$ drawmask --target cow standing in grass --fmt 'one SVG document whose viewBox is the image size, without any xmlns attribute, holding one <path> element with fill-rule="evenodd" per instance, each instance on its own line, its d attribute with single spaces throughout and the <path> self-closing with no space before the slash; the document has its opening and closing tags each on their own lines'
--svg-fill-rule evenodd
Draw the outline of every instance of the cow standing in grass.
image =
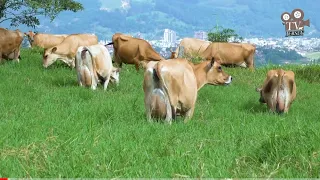
<svg viewBox="0 0 320 180">
<path fill-rule="evenodd" d="M 2 62 L 2 59 L 12 59 L 18 62 L 19 62 L 20 54 L 20 49 L 22 44 L 23 38 L 24 37 L 23 33 L 19 30 L 18 29 L 14 31 L 5 29 L 4 28 L 0 28 L 0 62 Z"/>
<path fill-rule="evenodd" d="M 78 80 L 80 86 L 91 86 L 91 89 L 95 90 L 99 82 L 104 85 L 104 90 L 106 90 L 110 80 L 113 83 L 119 84 L 119 69 L 114 67 L 113 68 L 111 57 L 109 51 L 104 45 L 98 44 L 97 45 L 85 46 L 80 46 L 77 51 L 76 58 L 75 60 Z"/>
<path fill-rule="evenodd" d="M 151 62 L 148 64 L 144 74 L 144 83 L 143 87 L 145 96 L 144 100 L 145 102 L 146 113 L 147 119 L 156 118 L 166 119 L 167 122 L 171 123 L 171 120 L 176 118 L 177 113 L 185 117 L 185 123 L 193 116 L 198 90 L 206 84 L 219 85 L 223 85 L 230 84 L 232 80 L 232 77 L 224 72 L 219 62 L 213 59 L 210 61 L 204 61 L 198 64 L 194 64 L 186 59 L 176 58 L 178 59 L 171 59 L 167 61 Z"/>
<path fill-rule="evenodd" d="M 255 89 L 260 93 L 260 97 L 259 102 L 264 103 L 266 103 L 269 109 L 273 112 L 281 113 L 288 112 L 289 109 L 292 103 L 296 97 L 296 85 L 294 77 L 294 72 L 292 71 L 285 71 L 282 69 L 278 69 L 276 70 L 272 70 L 268 71 L 267 76 L 262 87 Z"/>
<path fill-rule="evenodd" d="M 25 37 L 26 35 L 28 38 L 29 44 L 30 42 L 31 47 L 35 47 L 37 46 L 46 49 L 57 45 L 61 43 L 68 35 L 64 34 L 53 34 L 39 33 L 35 33 L 31 31 L 27 32 L 29 33 L 25 33 Z"/>
<path fill-rule="evenodd" d="M 98 39 L 96 35 L 90 34 L 72 34 L 68 36 L 61 43 L 53 47 L 46 49 L 45 50 L 43 57 L 43 66 L 46 68 L 52 64 L 58 59 L 69 65 L 70 67 L 74 68 L 75 66 L 75 56 L 79 47 L 82 46 L 88 46 L 98 44 Z"/>
<path fill-rule="evenodd" d="M 106 45 L 108 45 L 113 44 L 114 52 L 114 56 L 115 62 L 120 68 L 122 67 L 122 63 L 129 64 L 134 64 L 137 71 L 139 71 L 139 66 L 143 66 L 148 63 L 146 62 L 153 61 L 157 61 L 164 60 L 164 58 L 159 55 L 146 40 L 131 37 L 127 35 L 119 33 L 115 33 L 112 38 L 112 42 Z"/>
</svg>

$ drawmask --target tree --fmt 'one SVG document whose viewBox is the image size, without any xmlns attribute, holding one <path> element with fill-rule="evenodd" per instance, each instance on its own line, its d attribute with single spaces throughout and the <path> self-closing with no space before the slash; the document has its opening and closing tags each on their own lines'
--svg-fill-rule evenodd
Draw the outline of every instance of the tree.
<svg viewBox="0 0 320 180">
<path fill-rule="evenodd" d="M 210 31 L 208 34 L 208 40 L 212 42 L 228 42 L 230 40 L 233 42 L 242 42 L 243 40 L 243 38 L 237 34 L 236 35 L 235 30 L 228 28 L 224 28 L 221 26 L 216 26 L 215 31 Z M 223 30 L 218 30 L 221 29 Z M 232 38 L 233 40 L 231 40 Z"/>
<path fill-rule="evenodd" d="M 24 24 L 30 27 L 34 27 L 40 24 L 40 22 L 37 16 L 42 15 L 46 17 L 49 17 L 52 22 L 58 14 L 63 11 L 71 11 L 76 12 L 84 9 L 81 3 L 76 2 L 72 0 L 0 0 L 0 23 L 7 21 L 11 21 L 10 26 L 17 26 L 21 24 Z"/>
</svg>

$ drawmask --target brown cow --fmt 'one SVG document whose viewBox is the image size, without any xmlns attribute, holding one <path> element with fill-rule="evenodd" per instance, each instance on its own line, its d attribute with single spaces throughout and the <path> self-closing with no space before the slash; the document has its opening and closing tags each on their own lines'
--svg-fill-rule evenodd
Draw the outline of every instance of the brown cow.
<svg viewBox="0 0 320 180">
<path fill-rule="evenodd" d="M 183 50 L 182 56 L 184 56 L 188 58 L 191 58 L 199 55 L 202 54 L 211 43 L 210 41 L 206 41 L 194 38 L 183 38 L 180 42 L 179 46 L 176 49 L 175 53 L 175 57 L 176 59 L 179 55 L 179 51 L 182 51 L 179 49 L 182 49 L 181 47 L 183 47 Z"/>
<path fill-rule="evenodd" d="M 61 43 L 68 35 L 64 34 L 51 34 L 39 33 L 35 33 L 31 31 L 27 32 L 29 33 L 24 33 L 28 38 L 29 42 L 32 48 L 33 47 L 37 46 L 43 48 L 45 48 L 46 49 L 57 45 Z"/>
<path fill-rule="evenodd" d="M 282 69 L 275 69 L 277 70 L 272 70 L 268 71 L 267 76 L 262 87 L 255 89 L 260 93 L 260 97 L 259 102 L 264 103 L 266 103 L 269 109 L 273 112 L 281 113 L 285 112 L 289 112 L 288 111 L 292 103 L 296 97 L 296 85 L 294 77 L 294 72 L 292 71 L 285 71 Z"/>
<path fill-rule="evenodd" d="M 217 58 L 221 60 L 221 64 L 224 65 L 235 65 L 243 67 L 248 67 L 253 70 L 254 68 L 254 57 L 256 49 L 257 48 L 253 45 L 246 43 L 235 43 L 219 42 L 215 42 L 210 44 L 207 48 L 201 55 L 201 57 L 207 60 L 214 58 L 212 57 Z"/>
<path fill-rule="evenodd" d="M 193 116 L 198 90 L 206 84 L 217 85 L 226 85 L 231 83 L 232 77 L 224 72 L 219 62 L 213 59 L 210 61 L 204 61 L 198 64 L 193 64 L 186 59 L 177 58 L 164 61 L 154 62 L 150 62 L 145 70 L 143 87 L 145 96 L 144 99 L 147 119 L 150 121 L 153 118 L 165 118 L 167 122 L 171 123 L 171 120 L 175 118 L 178 112 L 185 117 L 185 123 Z"/>
<path fill-rule="evenodd" d="M 129 64 L 135 64 L 136 69 L 138 72 L 140 64 L 146 63 L 142 61 L 159 61 L 165 59 L 159 55 L 146 40 L 141 39 L 137 38 L 131 37 L 127 35 L 119 33 L 115 33 L 112 38 L 112 42 L 106 45 L 108 45 L 113 44 L 114 50 L 113 56 L 114 56 L 115 63 L 122 67 L 122 63 Z"/>
<path fill-rule="evenodd" d="M 45 50 L 43 57 L 43 66 L 46 68 L 56 61 L 58 59 L 64 62 L 74 69 L 75 65 L 75 56 L 77 52 L 78 47 L 83 46 L 88 46 L 98 44 L 98 39 L 96 35 L 90 34 L 71 34 L 64 39 L 63 42 L 53 47 L 46 49 Z"/>
<path fill-rule="evenodd" d="M 10 59 L 12 59 L 18 62 L 19 62 L 20 54 L 20 49 L 22 44 L 23 38 L 24 37 L 23 33 L 19 30 L 18 29 L 14 31 L 5 29 L 4 28 L 0 28 L 0 61 L 1 63 L 3 58 Z"/>
</svg>

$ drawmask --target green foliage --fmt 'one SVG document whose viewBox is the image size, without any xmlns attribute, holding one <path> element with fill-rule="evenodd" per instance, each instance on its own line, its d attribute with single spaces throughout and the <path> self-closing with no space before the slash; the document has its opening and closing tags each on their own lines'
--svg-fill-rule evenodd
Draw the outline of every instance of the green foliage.
<svg viewBox="0 0 320 180">
<path fill-rule="evenodd" d="M 299 61 L 300 61 L 305 58 L 294 50 L 292 50 L 285 48 L 272 48 L 265 46 L 262 47 L 257 47 L 257 50 L 262 57 L 259 57 L 268 61 L 269 60 L 274 64 L 281 64 L 285 61 L 291 62 L 291 63 Z"/>
<path fill-rule="evenodd" d="M 231 38 L 232 40 L 233 38 L 232 42 L 242 42 L 243 40 L 243 38 L 237 34 L 236 35 L 235 30 L 228 28 L 224 28 L 221 26 L 216 26 L 215 31 L 210 31 L 208 34 L 208 40 L 212 42 L 229 42 Z M 220 29 L 222 30 L 219 30 Z"/>
<path fill-rule="evenodd" d="M 320 83 L 320 65 L 318 64 L 313 64 L 311 65 L 306 65 L 305 67 L 298 70 L 297 69 L 296 76 L 297 76 L 304 79 L 306 81 L 312 83 Z"/>
<path fill-rule="evenodd" d="M 24 24 L 28 26 L 34 27 L 40 24 L 40 22 L 37 16 L 42 15 L 46 17 L 49 17 L 51 21 L 62 11 L 71 11 L 76 12 L 80 10 L 83 10 L 83 6 L 79 3 L 75 1 L 71 0 L 0 0 L 0 23 L 8 20 L 11 21 L 11 26 L 17 26 L 20 24 Z"/>
<path fill-rule="evenodd" d="M 309 83 L 297 73 L 296 79 L 297 87 L 297 98 L 291 107 L 288 114 L 278 115 L 269 113 L 265 105 L 258 102 L 259 94 L 254 89 L 261 85 L 269 69 L 280 68 L 276 65 L 259 68 L 254 72 L 240 68 L 222 68 L 235 78 L 230 86 L 217 86 L 207 85 L 199 90 L 193 119 L 186 124 L 179 119 L 170 126 L 160 123 L 150 123 L 145 119 L 144 94 L 142 88 L 143 72 L 136 73 L 133 65 L 124 65 L 120 73 L 120 83 L 118 87 L 111 83 L 105 92 L 100 84 L 96 91 L 78 86 L 76 70 L 55 64 L 47 69 L 42 68 L 41 54 L 34 53 L 29 49 L 22 49 L 20 63 L 8 62 L 0 66 L 0 170 L 0 177 L 34 177 L 51 178 L 55 177 L 120 178 L 210 178 L 214 177 L 225 178 L 319 178 L 320 157 L 319 84 Z M 295 66 L 281 66 L 285 69 L 291 69 L 296 72 L 307 67 Z"/>
</svg>

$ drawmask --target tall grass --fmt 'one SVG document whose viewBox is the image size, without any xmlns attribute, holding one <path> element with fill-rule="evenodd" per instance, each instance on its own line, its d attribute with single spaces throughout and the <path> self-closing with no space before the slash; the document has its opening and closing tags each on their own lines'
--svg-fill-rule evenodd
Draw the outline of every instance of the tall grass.
<svg viewBox="0 0 320 180">
<path fill-rule="evenodd" d="M 296 72 L 297 96 L 288 114 L 278 115 L 269 112 L 266 106 L 258 103 L 259 93 L 255 92 L 255 88 L 261 85 L 269 69 L 278 68 L 277 66 L 267 66 L 256 69 L 255 72 L 241 68 L 223 68 L 226 72 L 232 75 L 234 80 L 230 86 L 205 86 L 199 92 L 194 117 L 186 125 L 180 118 L 170 126 L 163 123 L 149 123 L 145 117 L 142 86 L 143 72 L 136 72 L 133 66 L 125 65 L 120 74 L 120 86 L 110 84 L 105 92 L 100 85 L 96 91 L 78 86 L 75 70 L 56 62 L 47 69 L 42 68 L 41 54 L 28 50 L 23 50 L 21 63 L 8 62 L 0 66 L 1 81 L 0 86 L 0 177 L 59 177 L 64 178 L 77 177 L 111 177 L 120 178 L 135 177 L 156 178 L 193 177 L 197 178 L 212 177 L 237 177 L 320 178 L 320 132 L 319 91 L 320 87 L 318 79 L 319 66 L 281 66 L 285 69 L 291 69 Z"/>
</svg>

